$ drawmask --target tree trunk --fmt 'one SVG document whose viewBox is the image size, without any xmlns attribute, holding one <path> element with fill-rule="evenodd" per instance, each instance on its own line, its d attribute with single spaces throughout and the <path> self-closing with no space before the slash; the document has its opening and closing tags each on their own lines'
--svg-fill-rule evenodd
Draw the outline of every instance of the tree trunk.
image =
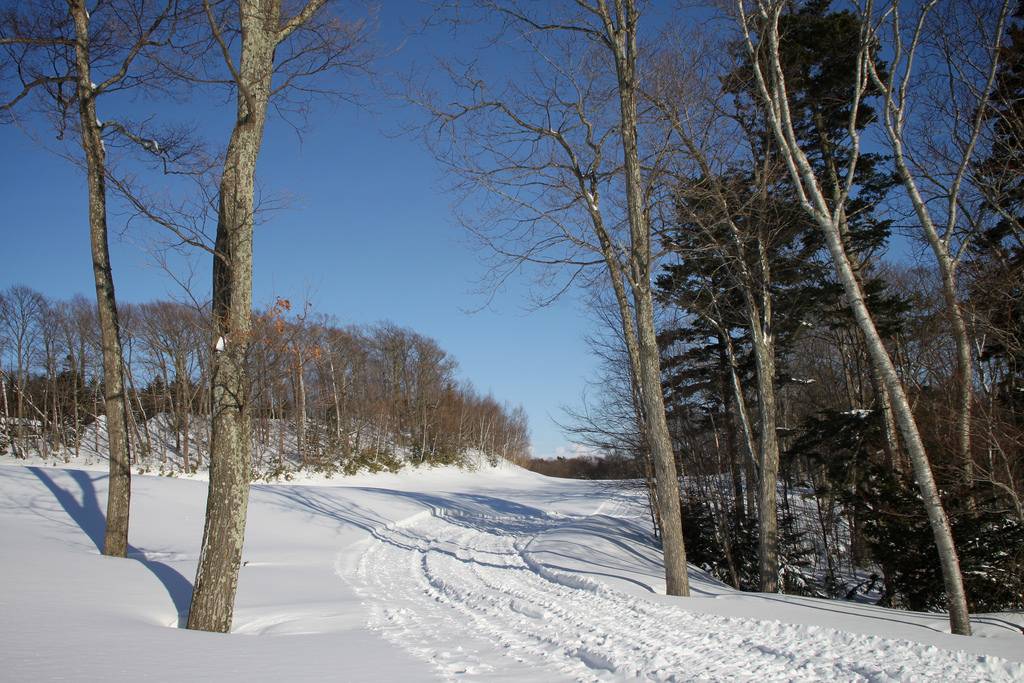
<svg viewBox="0 0 1024 683">
<path fill-rule="evenodd" d="M 916 214 L 935 258 L 942 284 L 942 294 L 957 353 L 957 369 L 958 383 L 956 429 L 956 449 L 961 468 L 961 477 L 965 491 L 967 507 L 973 510 L 976 506 L 973 494 L 974 465 L 971 453 L 971 419 L 973 399 L 973 353 L 968 329 L 956 289 L 956 264 L 951 255 L 948 246 L 940 236 L 904 158 L 902 143 L 890 132 L 898 174 L 910 198 Z"/>
<path fill-rule="evenodd" d="M 211 375 L 211 429 L 209 487 L 203 539 L 188 621 L 189 629 L 223 632 L 230 631 L 243 546 L 251 471 L 251 429 L 248 398 L 248 380 L 245 362 L 251 342 L 253 209 L 256 163 L 262 140 L 279 26 L 280 6 L 276 0 L 245 0 L 240 3 L 242 38 L 238 84 L 236 122 L 227 148 L 220 185 L 219 208 L 213 272 L 213 347 Z"/>
<path fill-rule="evenodd" d="M 760 423 L 759 438 L 759 487 L 758 491 L 759 533 L 758 555 L 760 588 L 764 592 L 778 592 L 779 563 L 777 493 L 779 461 L 779 446 L 777 430 L 777 404 L 775 386 L 775 350 L 772 322 L 771 273 L 766 246 L 767 238 L 760 229 L 757 236 L 758 256 L 758 279 L 752 277 L 746 263 L 746 251 L 738 231 L 734 230 L 736 247 L 743 271 L 743 295 L 745 300 L 755 362 Z"/>
<path fill-rule="evenodd" d="M 761 68 L 761 61 L 749 33 L 745 33 L 747 48 L 754 65 L 753 73 L 760 91 L 773 132 L 793 180 L 800 192 L 802 205 L 823 232 L 832 260 L 856 321 L 864 336 L 872 362 L 877 367 L 893 403 L 893 408 L 925 507 L 938 551 L 949 605 L 951 630 L 956 634 L 970 635 L 971 630 L 962 576 L 949 522 L 942 504 L 927 455 L 904 387 L 867 307 L 863 292 L 844 246 L 837 221 L 823 194 L 814 169 L 794 133 L 780 57 L 779 16 L 784 6 L 778 5 L 762 14 L 763 24 L 761 29 L 767 42 L 771 87 Z M 868 49 L 864 46 L 859 59 L 864 59 Z"/>
<path fill-rule="evenodd" d="M 175 374 L 177 411 L 179 416 L 178 423 L 180 438 L 179 452 L 181 453 L 183 472 L 191 473 L 190 450 L 190 416 L 191 408 L 189 380 L 187 376 L 186 363 L 182 352 L 175 355 Z"/>
<path fill-rule="evenodd" d="M 19 337 L 17 348 L 17 378 L 16 382 L 17 398 L 17 416 L 15 434 L 20 439 L 24 437 L 25 423 L 24 394 L 26 382 L 25 358 L 24 360 L 25 352 L 23 346 L 23 340 Z M 17 454 L 16 448 L 14 451 Z"/>
<path fill-rule="evenodd" d="M 679 481 L 665 410 L 662 386 L 660 355 L 656 337 L 651 282 L 651 230 L 644 191 L 637 130 L 637 23 L 639 16 L 634 2 L 628 1 L 612 17 L 605 8 L 603 19 L 610 46 L 615 60 L 630 241 L 627 276 L 632 294 L 636 336 L 627 335 L 628 349 L 643 409 L 646 443 L 654 464 L 657 499 L 662 527 L 662 539 L 666 576 L 666 591 L 668 595 L 689 596 L 689 584 L 682 528 Z M 628 307 L 622 307 L 624 297 L 617 291 L 624 328 L 632 327 Z M 613 254 L 611 245 L 605 243 L 606 259 Z M 621 280 L 612 272 L 612 278 L 621 288 Z M 634 344 L 628 344 L 629 337 L 633 337 Z"/>
<path fill-rule="evenodd" d="M 970 635 L 971 629 L 963 580 L 949 522 L 941 501 L 925 448 L 901 380 L 876 328 L 837 230 L 825 221 L 818 221 L 822 228 L 837 271 L 857 323 L 864 335 L 868 350 L 892 401 L 894 414 L 899 425 L 925 507 L 939 554 L 944 582 L 949 602 L 951 629 L 956 634 Z"/>
<path fill-rule="evenodd" d="M 778 554 L 778 533 L 777 492 L 779 461 L 779 448 L 777 430 L 776 400 L 774 383 L 775 371 L 774 345 L 770 333 L 765 335 L 758 322 L 753 328 L 753 345 L 755 357 L 760 418 L 760 474 L 758 504 L 759 518 L 759 565 L 760 589 L 764 592 L 778 592 L 779 561 Z"/>
<path fill-rule="evenodd" d="M 73 381 L 72 388 L 72 422 L 73 426 L 75 456 L 78 457 L 80 448 L 80 435 L 81 427 L 79 413 L 80 413 L 79 402 L 79 379 L 81 371 L 72 351 L 69 355 L 71 362 L 71 368 Z M 69 342 L 69 349 L 73 347 Z M 67 461 L 67 455 L 64 460 Z"/>
<path fill-rule="evenodd" d="M 329 359 L 329 368 L 331 383 L 333 404 L 335 420 L 335 439 L 337 444 L 341 443 L 342 430 L 341 407 L 339 392 L 338 390 L 333 359 Z"/>
<path fill-rule="evenodd" d="M 732 484 L 733 508 L 734 522 L 739 525 L 745 516 L 743 485 L 742 478 L 740 474 L 740 460 L 736 421 L 733 406 L 734 400 L 731 387 L 731 377 L 733 370 L 729 358 L 723 331 L 719 331 L 719 386 L 723 407 L 723 416 L 729 472 Z"/>
<path fill-rule="evenodd" d="M 741 430 L 744 438 L 744 445 L 748 458 L 741 459 L 746 463 L 748 471 L 753 471 L 756 475 L 756 450 L 754 445 L 753 432 L 747 405 L 738 371 L 738 362 L 731 337 L 723 327 L 719 326 L 718 331 L 725 341 L 725 349 L 729 365 L 729 371 L 733 393 L 733 398 L 740 423 Z M 759 477 L 753 477 L 748 484 L 759 481 Z M 747 506 L 752 511 L 755 506 Z"/>
<path fill-rule="evenodd" d="M 131 366 L 131 353 L 129 353 L 129 359 L 124 371 L 127 382 L 128 395 L 126 400 L 129 410 L 127 414 L 129 424 L 135 437 L 137 445 L 145 443 L 144 447 L 135 448 L 135 460 L 139 461 L 139 451 L 142 451 L 143 457 L 148 457 L 152 452 L 152 445 L 151 436 L 148 427 L 148 420 L 141 402 L 141 398 L 135 387 Z M 135 405 L 143 419 L 142 426 L 142 433 L 140 434 L 138 422 L 131 410 L 131 396 L 135 396 Z M 144 433 L 145 438 L 144 443 L 142 437 Z"/>
<path fill-rule="evenodd" d="M 894 472 L 901 474 L 904 472 L 904 461 L 901 455 L 897 426 L 889 392 L 876 366 L 872 364 L 872 377 L 876 398 L 876 402 L 880 408 L 884 431 L 886 455 Z"/>
<path fill-rule="evenodd" d="M 679 482 L 666 416 L 661 383 L 660 356 L 654 329 L 653 305 L 648 286 L 639 293 L 635 292 L 639 370 L 637 374 L 645 418 L 647 445 L 654 461 L 656 486 L 660 517 L 662 521 L 662 541 L 666 573 L 666 591 L 668 595 L 689 596 L 689 586 L 682 523 Z"/>
<path fill-rule="evenodd" d="M 6 379 L 2 370 L 0 370 L 0 398 L 2 398 L 4 418 L 4 426 L 8 436 L 8 440 L 11 447 L 11 452 L 14 453 L 14 434 L 12 417 L 9 410 L 7 391 L 7 384 Z"/>
<path fill-rule="evenodd" d="M 654 325 L 653 301 L 649 285 L 649 261 L 640 269 L 647 268 L 645 274 L 632 275 L 632 307 L 627 299 L 621 266 L 599 216 L 595 211 L 592 215 L 601 244 L 620 314 L 621 327 L 629 361 L 634 393 L 633 401 L 642 429 L 642 439 L 654 472 L 654 496 L 657 526 L 662 541 L 666 576 L 666 592 L 670 595 L 689 596 L 689 587 L 682 528 L 679 481 L 670 434 L 668 429 L 661 383 L 660 355 Z M 645 247 L 636 248 L 644 239 L 643 233 L 633 230 L 633 252 L 650 255 L 648 233 Z M 638 260 L 633 258 L 634 271 Z"/>
<path fill-rule="evenodd" d="M 89 48 L 89 17 L 83 0 L 74 0 L 70 6 L 76 30 L 75 48 L 81 141 L 87 168 L 88 204 L 91 248 L 102 354 L 104 395 L 109 454 L 109 474 L 104 555 L 123 557 L 127 555 L 131 484 L 129 435 L 127 430 L 128 408 L 124 386 L 122 350 L 118 317 L 108 246 L 105 185 L 105 151 L 97 116 L 91 76 Z"/>
<path fill-rule="evenodd" d="M 295 373 L 294 377 L 295 413 L 296 447 L 302 467 L 306 467 L 306 393 L 304 379 L 304 369 L 301 355 L 296 352 Z"/>
</svg>

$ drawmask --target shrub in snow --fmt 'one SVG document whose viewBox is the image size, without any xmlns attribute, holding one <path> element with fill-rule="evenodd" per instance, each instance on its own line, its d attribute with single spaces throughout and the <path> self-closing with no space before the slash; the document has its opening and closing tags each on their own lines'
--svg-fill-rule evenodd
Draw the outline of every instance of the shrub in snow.
<svg viewBox="0 0 1024 683">
<path fill-rule="evenodd" d="M 881 604 L 922 611 L 946 609 L 946 597 L 938 558 L 928 522 L 915 491 L 905 482 L 876 473 L 872 478 L 877 484 L 878 498 L 885 495 L 885 503 L 876 498 L 877 512 L 866 519 L 865 530 L 871 552 L 884 570 L 886 592 Z M 1003 513 L 986 510 L 983 503 L 977 511 L 953 510 L 950 518 L 971 611 L 985 612 L 1024 609 L 1024 523 Z"/>
<path fill-rule="evenodd" d="M 848 527 L 856 527 L 846 559 L 868 573 L 877 569 L 883 581 L 882 605 L 922 611 L 945 610 L 947 602 L 937 549 L 918 490 L 909 473 L 898 472 L 884 455 L 883 438 L 878 415 L 863 416 L 850 411 L 823 413 L 808 421 L 804 434 L 787 453 L 790 462 L 800 457 L 814 483 L 816 500 L 832 499 L 840 506 Z M 965 505 L 966 496 L 957 495 L 958 472 L 935 468 L 940 488 L 945 482 L 944 503 L 950 519 L 971 611 L 1024 610 L 1024 522 L 1013 515 L 1005 501 L 975 493 L 973 509 Z"/>
<path fill-rule="evenodd" d="M 723 527 L 720 521 L 720 514 L 698 497 L 686 496 L 682 502 L 684 539 L 689 563 L 699 566 L 717 579 L 742 590 L 759 591 L 758 540 L 757 521 L 748 517 L 737 519 L 735 515 L 730 515 L 729 523 Z M 813 548 L 806 542 L 805 533 L 798 529 L 791 514 L 784 507 L 779 514 L 779 535 L 780 585 L 785 593 L 803 595 L 822 595 L 822 590 L 814 576 L 813 567 Z"/>
</svg>

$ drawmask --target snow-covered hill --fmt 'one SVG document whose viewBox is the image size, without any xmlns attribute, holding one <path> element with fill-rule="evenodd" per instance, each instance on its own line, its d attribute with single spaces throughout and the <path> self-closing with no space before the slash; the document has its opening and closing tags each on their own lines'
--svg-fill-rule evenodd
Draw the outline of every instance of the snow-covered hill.
<svg viewBox="0 0 1024 683">
<path fill-rule="evenodd" d="M 472 472 L 441 468 L 253 487 L 245 552 L 232 636 L 198 633 L 176 628 L 187 610 L 202 528 L 206 487 L 203 481 L 151 476 L 134 478 L 130 561 L 101 557 L 106 477 L 102 471 L 9 465 L 0 466 L 0 637 L 4 680 L 127 680 L 420 680 L 461 678 L 552 681 L 603 679 L 710 680 L 1024 680 L 1022 615 L 977 616 L 972 639 L 948 635 L 945 617 L 796 597 L 739 593 L 692 570 L 693 598 L 664 597 L 659 554 L 651 540 L 647 518 L 632 494 L 604 483 L 549 479 L 505 464 Z"/>
</svg>

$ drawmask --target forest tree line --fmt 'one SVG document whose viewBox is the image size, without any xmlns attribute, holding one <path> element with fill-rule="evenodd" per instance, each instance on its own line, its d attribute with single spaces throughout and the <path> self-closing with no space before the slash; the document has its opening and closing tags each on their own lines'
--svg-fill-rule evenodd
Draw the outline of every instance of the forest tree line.
<svg viewBox="0 0 1024 683">
<path fill-rule="evenodd" d="M 1021 174 L 1024 151 L 1024 11 L 1017 5 L 995 2 L 918 8 L 919 25 L 904 25 L 891 7 L 843 9 L 825 0 L 798 3 L 756 3 L 722 70 L 694 88 L 694 66 L 680 54 L 649 63 L 647 103 L 655 131 L 671 131 L 682 160 L 651 183 L 663 261 L 655 280 L 662 386 L 673 447 L 683 479 L 683 525 L 688 558 L 737 588 L 801 593 L 849 599 L 868 595 L 886 605 L 921 610 L 950 609 L 950 590 L 932 532 L 937 524 L 952 531 L 970 611 L 1024 608 L 1024 240 Z M 585 457 L 542 467 L 574 476 L 654 477 L 643 414 L 621 336 L 614 326 L 593 343 L 603 367 L 594 394 L 573 420 L 579 442 L 614 456 L 606 465 Z M 598 297 L 598 312 L 609 321 L 619 317 L 608 297 Z M 926 63 L 919 74 L 906 65 L 911 57 Z"/>
<path fill-rule="evenodd" d="M 389 322 L 367 327 L 342 326 L 309 311 L 292 312 L 290 303 L 280 298 L 272 307 L 254 312 L 254 337 L 248 361 L 252 382 L 253 476 L 277 476 L 299 469 L 351 473 L 359 469 L 396 469 L 405 463 L 462 464 L 471 451 L 512 460 L 525 456 L 529 443 L 526 413 L 480 393 L 457 377 L 457 362 L 433 340 Z M 103 451 L 88 439 L 99 439 L 101 430 L 89 427 L 105 414 L 95 305 L 80 297 L 56 301 L 22 285 L 0 292 L 0 384 L 2 388 L 3 450 L 61 458 Z M 119 306 L 130 412 L 129 431 L 133 440 L 133 465 L 189 472 L 208 465 L 211 342 L 209 311 L 176 302 L 160 301 Z"/>
</svg>

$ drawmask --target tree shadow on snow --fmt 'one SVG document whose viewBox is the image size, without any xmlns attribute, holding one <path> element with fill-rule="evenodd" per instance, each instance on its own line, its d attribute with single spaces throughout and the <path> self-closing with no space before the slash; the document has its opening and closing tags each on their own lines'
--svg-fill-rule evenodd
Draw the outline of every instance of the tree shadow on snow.
<svg viewBox="0 0 1024 683">
<path fill-rule="evenodd" d="M 73 479 L 80 489 L 81 503 L 74 493 L 58 484 L 44 469 L 37 467 L 27 467 L 31 472 L 43 483 L 68 515 L 90 539 L 99 552 L 103 553 L 106 522 L 96 492 L 95 481 L 105 477 L 99 474 L 94 480 L 86 470 L 62 470 Z M 145 552 L 128 544 L 128 558 L 137 561 L 148 569 L 162 584 L 172 601 L 178 616 L 178 628 L 184 627 L 187 619 L 193 587 L 191 582 L 177 570 L 165 563 L 147 558 Z"/>
</svg>

